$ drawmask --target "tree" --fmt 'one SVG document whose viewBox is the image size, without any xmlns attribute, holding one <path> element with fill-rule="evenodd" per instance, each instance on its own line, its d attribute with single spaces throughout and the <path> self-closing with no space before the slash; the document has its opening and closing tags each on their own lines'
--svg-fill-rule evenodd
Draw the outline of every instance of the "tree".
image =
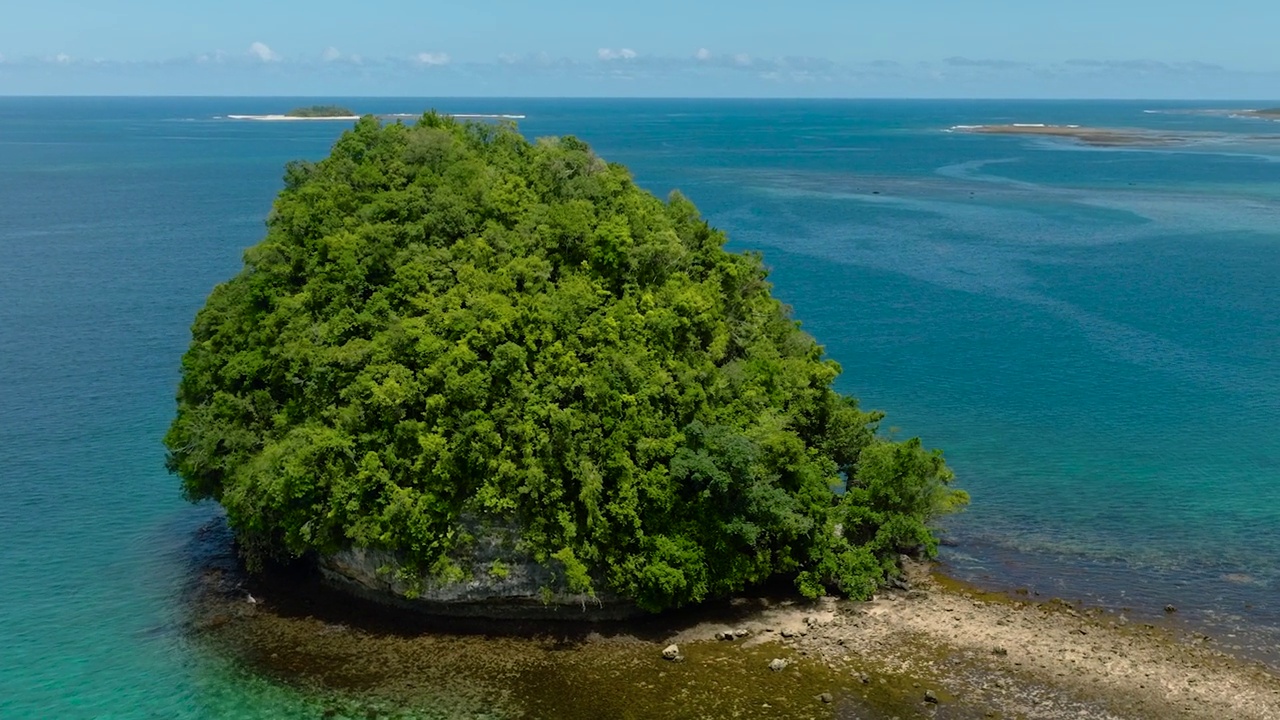
<svg viewBox="0 0 1280 720">
<path fill-rule="evenodd" d="M 473 541 L 476 523 L 519 527 L 522 549 L 587 593 L 604 586 L 654 611 L 729 594 L 782 573 L 811 596 L 832 587 L 864 597 L 891 573 L 899 550 L 937 546 L 926 525 L 935 515 L 964 503 L 938 453 L 876 437 L 880 416 L 831 389 L 840 369 L 772 296 L 760 256 L 725 252 L 724 240 L 679 193 L 664 202 L 637 187 L 624 167 L 604 162 L 574 137 L 527 142 L 511 125 L 464 124 L 429 112 L 414 127 L 362 118 L 320 163 L 290 163 L 263 241 L 246 253 L 244 270 L 214 291 L 196 318 L 178 392 L 178 413 L 166 437 L 169 468 L 182 478 L 188 498 L 221 502 L 250 562 L 358 546 L 393 551 L 423 573 L 456 573 L 452 559 Z"/>
</svg>

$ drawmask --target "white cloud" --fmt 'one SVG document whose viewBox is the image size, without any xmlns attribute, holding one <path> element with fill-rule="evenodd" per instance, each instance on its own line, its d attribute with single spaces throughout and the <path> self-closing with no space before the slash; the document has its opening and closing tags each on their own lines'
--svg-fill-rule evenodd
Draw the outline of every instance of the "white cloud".
<svg viewBox="0 0 1280 720">
<path fill-rule="evenodd" d="M 195 57 L 195 62 L 198 64 L 220 64 L 226 61 L 227 55 L 221 50 L 217 50 L 212 53 L 203 53 Z"/>
<path fill-rule="evenodd" d="M 416 55 L 414 59 L 420 64 L 430 66 L 441 66 L 449 64 L 450 58 L 447 53 L 439 52 L 421 52 Z"/>
<path fill-rule="evenodd" d="M 638 56 L 637 52 L 629 48 L 622 48 L 616 51 L 610 48 L 600 48 L 597 52 L 598 59 L 603 61 L 624 60 L 629 60 L 634 59 Z"/>
<path fill-rule="evenodd" d="M 752 59 L 750 55 L 746 53 L 739 53 L 734 56 L 734 62 L 739 65 L 743 66 L 752 65 Z"/>
<path fill-rule="evenodd" d="M 330 46 L 324 49 L 321 56 L 324 61 L 331 62 L 338 60 L 342 58 L 342 54 L 336 47 Z"/>
<path fill-rule="evenodd" d="M 695 54 L 695 58 L 700 61 L 706 61 L 711 59 L 713 55 L 709 49 L 705 48 L 699 48 Z"/>
<path fill-rule="evenodd" d="M 248 53 L 262 62 L 275 62 L 281 60 L 280 55 L 275 52 L 268 46 L 261 42 L 254 42 L 249 46 Z"/>
</svg>

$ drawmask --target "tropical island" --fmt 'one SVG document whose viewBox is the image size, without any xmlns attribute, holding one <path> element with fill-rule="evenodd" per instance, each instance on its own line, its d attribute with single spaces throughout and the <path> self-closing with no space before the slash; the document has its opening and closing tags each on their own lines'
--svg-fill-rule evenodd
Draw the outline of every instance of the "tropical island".
<svg viewBox="0 0 1280 720">
<path fill-rule="evenodd" d="M 292 109 L 285 114 L 286 117 L 297 118 L 341 118 L 346 119 L 358 117 L 357 113 L 345 107 L 336 105 L 314 105 Z"/>
<path fill-rule="evenodd" d="M 301 560 L 317 564 L 333 584 L 369 597 L 437 612 L 460 606 L 469 614 L 622 609 L 656 612 L 727 596 L 783 578 L 801 595 L 867 598 L 899 573 L 901 553 L 933 554 L 938 546 L 929 521 L 966 503 L 939 451 L 878 435 L 881 412 L 869 412 L 831 386 L 842 370 L 772 296 L 760 255 L 727 252 L 724 237 L 678 192 L 663 201 L 638 187 L 625 167 L 606 162 L 572 136 L 528 142 L 512 125 L 467 123 L 429 112 L 414 126 L 362 118 L 319 163 L 290 162 L 263 241 L 246 252 L 244 271 L 215 289 L 194 322 L 192 344 L 183 359 L 176 417 L 166 437 L 169 469 L 181 477 L 188 498 L 220 502 L 248 567 Z"/>
</svg>

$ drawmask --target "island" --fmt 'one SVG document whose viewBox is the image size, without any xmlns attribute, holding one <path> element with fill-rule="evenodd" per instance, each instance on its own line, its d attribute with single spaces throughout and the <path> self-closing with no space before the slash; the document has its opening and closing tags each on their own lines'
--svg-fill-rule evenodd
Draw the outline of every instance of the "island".
<svg viewBox="0 0 1280 720">
<path fill-rule="evenodd" d="M 195 319 L 178 386 L 177 414 L 165 438 L 168 468 L 181 478 L 187 498 L 219 502 L 248 568 L 262 573 L 277 563 L 312 563 L 332 587 L 400 607 L 464 615 L 590 617 L 656 612 L 728 597 L 766 583 L 788 582 L 798 596 L 867 598 L 899 575 L 903 553 L 929 557 L 938 549 L 930 521 L 967 503 L 940 452 L 877 432 L 883 416 L 832 388 L 841 369 L 774 296 L 760 255 L 725 251 L 726 239 L 679 192 L 661 200 L 638 186 L 624 166 L 607 162 L 573 136 L 527 141 L 512 124 L 472 123 L 429 112 L 413 125 L 362 118 L 338 139 L 327 159 L 289 163 L 262 242 L 246 251 L 243 271 L 215 289 Z"/>
<path fill-rule="evenodd" d="M 1244 111 L 1245 114 L 1249 114 L 1257 116 L 1275 119 L 1280 119 L 1280 107 L 1275 108 L 1257 109 L 1256 110 Z"/>
<path fill-rule="evenodd" d="M 296 108 L 285 113 L 285 117 L 298 118 L 331 118 L 350 119 L 358 117 L 357 113 L 345 107 L 336 105 L 313 105 L 309 106 Z"/>
</svg>

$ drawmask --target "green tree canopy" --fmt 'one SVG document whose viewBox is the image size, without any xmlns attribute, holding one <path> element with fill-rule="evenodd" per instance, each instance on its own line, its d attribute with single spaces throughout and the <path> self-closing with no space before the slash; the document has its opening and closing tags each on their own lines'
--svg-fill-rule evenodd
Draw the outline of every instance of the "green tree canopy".
<svg viewBox="0 0 1280 720">
<path fill-rule="evenodd" d="M 314 118 L 335 117 L 350 118 L 355 116 L 355 112 L 343 106 L 333 105 L 315 105 L 295 108 L 285 114 L 289 117 Z"/>
<path fill-rule="evenodd" d="M 723 238 L 677 193 L 664 202 L 636 186 L 625 167 L 604 162 L 574 137 L 526 141 L 513 126 L 462 123 L 429 112 L 413 127 L 363 118 L 317 163 L 291 162 L 262 242 L 246 252 L 243 272 L 215 289 L 194 322 L 192 344 L 183 359 L 177 416 L 166 438 L 169 468 L 182 477 L 188 497 L 219 501 L 251 561 L 359 546 L 394 551 L 422 572 L 449 573 L 476 520 L 519 527 L 522 549 L 587 593 L 602 587 L 656 610 L 726 595 L 784 573 L 810 596 L 831 588 L 863 597 L 887 577 L 901 549 L 937 547 L 926 524 L 934 515 L 964 502 L 938 452 L 877 437 L 878 415 L 831 389 L 840 369 L 772 296 L 759 255 L 726 253 Z"/>
</svg>

